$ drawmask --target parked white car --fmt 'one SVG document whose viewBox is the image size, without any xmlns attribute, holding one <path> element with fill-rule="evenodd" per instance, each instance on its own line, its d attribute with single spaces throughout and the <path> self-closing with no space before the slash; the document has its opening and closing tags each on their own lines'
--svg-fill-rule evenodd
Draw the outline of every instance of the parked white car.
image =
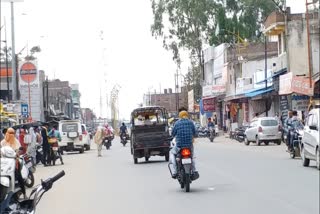
<svg viewBox="0 0 320 214">
<path fill-rule="evenodd" d="M 59 132 L 60 130 L 62 140 L 58 143 L 62 151 L 78 151 L 83 154 L 85 146 L 85 141 L 84 141 L 82 132 L 82 128 L 80 120 L 61 120 L 63 121 L 59 121 Z"/>
<path fill-rule="evenodd" d="M 83 139 L 85 148 L 86 150 L 90 150 L 90 141 L 91 143 L 90 137 L 90 133 L 89 133 L 87 128 L 85 124 L 81 124 L 82 132 Z"/>
<path fill-rule="evenodd" d="M 320 170 L 320 152 L 319 139 L 320 131 L 319 133 L 320 125 L 320 109 L 318 108 L 319 109 L 314 109 L 309 112 L 307 120 L 304 129 L 301 145 L 301 154 L 303 166 L 309 166 L 310 162 L 310 160 L 316 161 L 316 165 L 318 170 Z"/>
<path fill-rule="evenodd" d="M 249 128 L 246 129 L 245 134 L 245 145 L 249 145 L 251 141 L 252 142 L 256 142 L 257 145 L 260 146 L 262 142 L 266 145 L 270 144 L 269 143 L 269 142 L 273 142 L 279 145 L 281 144 L 281 128 L 279 124 L 278 120 L 272 117 L 260 117 L 262 118 L 258 118 L 251 121 Z"/>
</svg>

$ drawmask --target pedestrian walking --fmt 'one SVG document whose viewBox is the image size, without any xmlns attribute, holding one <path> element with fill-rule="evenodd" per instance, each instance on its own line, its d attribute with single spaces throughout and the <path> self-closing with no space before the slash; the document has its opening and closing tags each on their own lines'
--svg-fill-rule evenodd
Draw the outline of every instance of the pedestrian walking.
<svg viewBox="0 0 320 214">
<path fill-rule="evenodd" d="M 105 138 L 106 134 L 105 128 L 103 127 L 98 127 L 94 137 L 94 142 L 97 144 L 98 156 L 99 157 L 103 156 L 101 154 L 103 143 L 103 139 Z"/>
<path fill-rule="evenodd" d="M 32 157 L 33 164 L 35 165 L 36 163 L 36 145 L 37 137 L 33 127 L 31 127 L 30 126 L 29 131 L 28 136 L 27 134 L 25 138 L 26 138 L 25 142 L 27 143 L 27 154 L 31 157 Z"/>
</svg>

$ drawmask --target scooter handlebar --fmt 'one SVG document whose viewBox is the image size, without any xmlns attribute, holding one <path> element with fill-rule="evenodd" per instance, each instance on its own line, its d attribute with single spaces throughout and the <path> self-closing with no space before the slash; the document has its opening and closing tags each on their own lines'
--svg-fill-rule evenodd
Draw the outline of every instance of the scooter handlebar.
<svg viewBox="0 0 320 214">
<path fill-rule="evenodd" d="M 52 183 L 53 183 L 61 178 L 65 175 L 65 171 L 63 169 L 62 171 L 58 173 L 58 174 L 51 178 Z"/>
</svg>

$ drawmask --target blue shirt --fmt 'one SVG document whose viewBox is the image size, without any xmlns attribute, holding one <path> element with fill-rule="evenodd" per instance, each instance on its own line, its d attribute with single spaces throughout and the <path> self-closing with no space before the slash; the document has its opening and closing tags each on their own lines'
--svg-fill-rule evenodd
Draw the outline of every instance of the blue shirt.
<svg viewBox="0 0 320 214">
<path fill-rule="evenodd" d="M 208 122 L 208 128 L 213 127 L 214 129 L 215 125 L 213 122 L 212 122 Z"/>
<path fill-rule="evenodd" d="M 121 134 L 122 133 L 126 133 L 127 129 L 127 127 L 125 126 L 121 126 L 120 129 Z"/>
<path fill-rule="evenodd" d="M 179 148 L 191 147 L 192 145 L 193 136 L 195 135 L 195 127 L 192 121 L 188 119 L 179 119 L 175 124 L 172 131 L 172 136 L 176 138 L 176 146 Z"/>
</svg>

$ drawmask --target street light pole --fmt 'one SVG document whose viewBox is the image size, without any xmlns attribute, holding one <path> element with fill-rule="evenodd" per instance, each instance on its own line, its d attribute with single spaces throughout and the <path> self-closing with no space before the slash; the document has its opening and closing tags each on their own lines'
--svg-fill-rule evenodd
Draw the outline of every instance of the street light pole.
<svg viewBox="0 0 320 214">
<path fill-rule="evenodd" d="M 11 6 L 11 29 L 12 47 L 12 100 L 17 100 L 17 79 L 16 70 L 17 72 L 16 64 L 15 47 L 15 41 L 14 24 L 14 5 L 13 1 L 10 2 Z"/>
</svg>

